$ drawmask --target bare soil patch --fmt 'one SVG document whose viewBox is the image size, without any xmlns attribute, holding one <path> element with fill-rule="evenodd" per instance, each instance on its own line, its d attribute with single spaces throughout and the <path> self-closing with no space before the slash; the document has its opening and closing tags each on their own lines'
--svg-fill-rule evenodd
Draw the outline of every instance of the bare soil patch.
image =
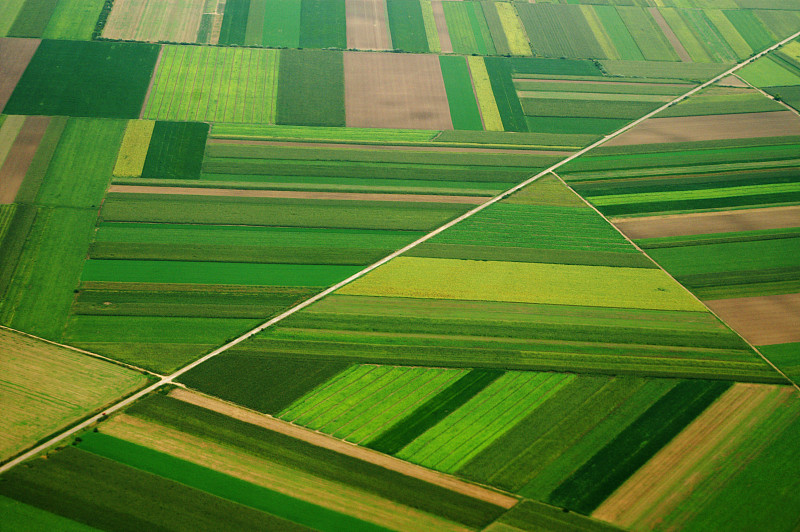
<svg viewBox="0 0 800 532">
<path fill-rule="evenodd" d="M 449 35 L 449 30 L 447 26 L 442 0 L 432 0 L 432 8 L 434 19 L 438 34 L 442 53 L 453 53 L 452 41 Z"/>
<path fill-rule="evenodd" d="M 392 44 L 388 24 L 388 19 L 385 0 L 345 0 L 346 18 L 347 47 L 351 49 L 370 50 L 392 50 Z"/>
<path fill-rule="evenodd" d="M 0 204 L 8 204 L 13 203 L 42 138 L 45 133 L 50 121 L 50 117 L 38 116 L 31 116 L 26 118 L 25 122 L 9 152 L 5 162 L 0 169 Z"/>
<path fill-rule="evenodd" d="M 444 474 L 419 466 L 307 429 L 220 400 L 182 389 L 176 389 L 169 393 L 174 398 L 280 433 L 328 449 L 437 485 L 505 508 L 510 508 L 518 502 L 516 498 L 462 481 Z"/>
<path fill-rule="evenodd" d="M 747 88 L 750 86 L 741 79 L 735 75 L 729 75 L 719 80 L 718 85 L 728 87 Z"/>
<path fill-rule="evenodd" d="M 674 32 L 658 9 L 655 7 L 650 7 L 649 12 L 660 28 L 682 61 L 687 62 L 691 62 L 692 60 L 690 56 Z"/>
<path fill-rule="evenodd" d="M 626 236 L 632 239 L 655 238 L 688 235 L 693 235 L 762 230 L 800 227 L 800 206 L 781 207 L 704 213 L 695 213 L 675 215 L 611 220 Z"/>
<path fill-rule="evenodd" d="M 360 193 L 315 192 L 269 190 L 253 190 L 206 188 L 123 185 L 113 185 L 109 188 L 109 192 L 128 193 L 189 195 L 206 196 L 302 199 L 333 200 L 411 202 L 465 204 L 482 204 L 491 198 L 485 197 L 435 195 Z"/>
<path fill-rule="evenodd" d="M 453 129 L 447 97 L 437 55 L 345 52 L 344 56 L 346 125 L 350 127 L 449 130 Z"/>
<path fill-rule="evenodd" d="M 703 301 L 730 326 L 737 332 L 754 345 L 766 345 L 795 342 L 800 342 L 800 293 L 778 295 Z"/>
<path fill-rule="evenodd" d="M 39 45 L 42 40 L 39 39 L 0 38 L 0 111 L 4 108 L 19 80 Z"/>
<path fill-rule="evenodd" d="M 152 0 L 116 0 L 103 31 L 103 37 L 113 39 L 146 41 L 195 42 L 197 38 L 197 33 L 204 10 L 205 0 L 188 0 L 174 1 Z"/>
<path fill-rule="evenodd" d="M 789 111 L 755 113 L 661 118 L 651 118 L 608 142 L 606 146 L 619 146 L 656 143 L 691 142 L 713 140 L 797 135 L 800 134 L 800 117 Z"/>
</svg>

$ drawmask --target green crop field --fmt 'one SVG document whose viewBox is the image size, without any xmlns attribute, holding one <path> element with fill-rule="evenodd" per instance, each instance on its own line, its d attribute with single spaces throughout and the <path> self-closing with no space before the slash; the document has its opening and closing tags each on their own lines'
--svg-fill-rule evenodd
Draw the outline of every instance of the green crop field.
<svg viewBox="0 0 800 532">
<path fill-rule="evenodd" d="M 7 104 L 4 112 L 11 114 L 26 114 L 129 118 L 138 117 L 159 50 L 158 46 L 143 44 L 44 40 L 40 45 Z"/>
<path fill-rule="evenodd" d="M 279 53 L 271 50 L 199 47 L 165 46 L 154 79 L 152 88 L 144 108 L 143 117 L 158 120 L 184 121 L 237 122 L 244 123 L 261 122 L 274 123 L 275 117 L 278 85 Z"/>
<path fill-rule="evenodd" d="M 409 52 L 429 52 L 428 38 L 426 32 L 422 8 L 419 0 L 386 0 L 388 24 L 394 49 Z"/>
<path fill-rule="evenodd" d="M 795 315 L 800 291 L 800 124 L 800 0 L 58 0 L 0 0 L 0 404 L 0 509 L 2 530 L 340 530 L 465 531 L 748 530 L 790 532 L 797 524 L 800 355 Z"/>
</svg>

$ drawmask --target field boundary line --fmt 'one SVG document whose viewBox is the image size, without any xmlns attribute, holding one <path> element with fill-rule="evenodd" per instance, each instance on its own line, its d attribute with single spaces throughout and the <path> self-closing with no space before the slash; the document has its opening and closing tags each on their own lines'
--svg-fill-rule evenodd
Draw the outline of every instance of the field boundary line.
<svg viewBox="0 0 800 532">
<path fill-rule="evenodd" d="M 156 80 L 159 67 L 161 63 L 164 51 L 164 46 L 159 44 L 159 51 L 147 90 L 140 111 L 138 119 L 143 120 Z"/>
<path fill-rule="evenodd" d="M 796 115 L 800 117 L 800 111 L 792 107 L 787 104 L 782 100 L 777 99 L 773 96 L 760 88 L 752 84 L 742 77 L 735 74 L 734 76 L 741 81 L 751 88 L 759 92 L 766 97 L 772 100 L 781 105 Z"/>
<path fill-rule="evenodd" d="M 579 194 L 555 172 L 552 174 L 558 179 L 582 200 L 608 223 L 633 246 L 641 253 L 643 254 L 663 272 L 684 289 L 687 293 L 734 333 L 738 336 L 770 366 L 800 392 L 800 385 L 790 378 L 773 363 L 750 342 L 734 329 L 714 311 L 710 308 L 698 297 L 680 282 L 665 269 L 644 250 L 639 246 L 604 215 L 593 205 Z M 748 381 L 743 381 L 733 380 L 733 382 L 750 382 Z"/>
<path fill-rule="evenodd" d="M 301 310 L 315 303 L 339 289 L 371 272 L 386 263 L 432 238 L 464 220 L 497 203 L 546 175 L 553 173 L 566 164 L 622 134 L 674 104 L 678 103 L 740 69 L 761 57 L 800 36 L 800 30 L 783 40 L 688 91 L 614 132 L 607 135 L 516 185 L 430 232 L 409 244 L 306 300 L 292 307 L 251 330 L 234 339 L 138 392 L 106 408 L 103 413 L 91 417 L 71 428 L 57 434 L 45 442 L 33 448 L 0 467 L 0 474 L 97 422 L 98 420 L 129 405 L 166 384 L 171 384 L 179 377 L 206 361 L 226 351 Z M 760 351 L 756 350 L 770 365 L 783 375 Z M 800 386 L 794 385 L 800 392 Z"/>
<path fill-rule="evenodd" d="M 12 332 L 52 345 L 89 356 L 98 359 L 106 361 L 122 367 L 140 372 L 159 378 L 164 378 L 164 375 L 130 364 L 101 355 L 87 350 L 53 341 L 22 331 L 6 326 L 0 324 L 0 329 Z"/>
</svg>

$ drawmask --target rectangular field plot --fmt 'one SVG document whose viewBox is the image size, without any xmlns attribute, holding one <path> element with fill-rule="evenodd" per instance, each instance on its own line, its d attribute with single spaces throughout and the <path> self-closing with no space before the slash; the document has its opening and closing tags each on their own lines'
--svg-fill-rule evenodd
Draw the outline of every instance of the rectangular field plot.
<svg viewBox="0 0 800 532">
<path fill-rule="evenodd" d="M 146 384 L 147 380 L 143 374 L 64 348 L 0 328 L 0 348 L 2 355 L 0 366 L 4 377 L 0 392 L 3 404 L 2 435 L 0 439 L 0 460 L 8 459 L 52 433 L 92 412 Z"/>
<path fill-rule="evenodd" d="M 271 50 L 201 47 L 165 46 L 154 79 L 153 85 L 143 111 L 144 118 L 159 120 L 249 123 L 274 123 L 276 114 L 279 56 L 277 51 Z"/>
<path fill-rule="evenodd" d="M 11 114 L 24 114 L 130 118 L 138 117 L 160 49 L 154 45 L 127 43 L 52 41 L 42 41 L 7 104 L 4 112 Z"/>
<path fill-rule="evenodd" d="M 345 76 L 345 97 L 346 123 L 348 127 L 369 127 L 453 130 L 445 85 L 437 56 L 420 55 L 379 54 L 346 52 L 344 56 Z"/>
<path fill-rule="evenodd" d="M 109 39 L 129 40 L 159 42 L 192 43 L 196 41 L 205 9 L 206 0 L 180 0 L 169 2 L 154 0 L 116 0 L 101 35 Z"/>
<path fill-rule="evenodd" d="M 276 124 L 315 126 L 345 126 L 345 77 L 342 52 L 323 51 L 282 50 L 280 54 L 280 81 L 277 94 L 277 112 L 274 119 Z"/>
<path fill-rule="evenodd" d="M 392 44 L 388 26 L 388 17 L 386 7 L 386 0 L 345 0 L 347 32 L 347 48 L 363 50 L 392 50 Z"/>
</svg>

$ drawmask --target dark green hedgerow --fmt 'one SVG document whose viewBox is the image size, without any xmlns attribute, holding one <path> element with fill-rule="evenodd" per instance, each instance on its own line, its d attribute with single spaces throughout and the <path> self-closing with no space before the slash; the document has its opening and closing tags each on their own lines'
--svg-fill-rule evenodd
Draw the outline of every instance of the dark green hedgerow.
<svg viewBox="0 0 800 532">
<path fill-rule="evenodd" d="M 395 454 L 408 444 L 468 401 L 492 382 L 501 376 L 504 372 L 497 370 L 473 370 L 427 401 L 398 423 L 367 444 L 371 448 L 389 454 Z"/>
</svg>

